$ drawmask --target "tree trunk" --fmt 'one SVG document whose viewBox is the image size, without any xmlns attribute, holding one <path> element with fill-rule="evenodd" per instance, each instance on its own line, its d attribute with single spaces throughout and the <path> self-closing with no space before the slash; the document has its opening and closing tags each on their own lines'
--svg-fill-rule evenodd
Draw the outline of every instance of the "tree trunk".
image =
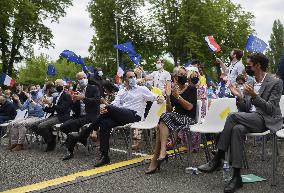
<svg viewBox="0 0 284 193">
<path fill-rule="evenodd" d="M 8 61 L 7 56 L 6 58 L 7 51 L 6 53 L 7 48 L 4 42 L 3 41 L 2 39 L 1 43 L 2 41 L 1 48 L 1 53 L 2 67 L 2 71 L 3 73 L 7 73 Z"/>
</svg>

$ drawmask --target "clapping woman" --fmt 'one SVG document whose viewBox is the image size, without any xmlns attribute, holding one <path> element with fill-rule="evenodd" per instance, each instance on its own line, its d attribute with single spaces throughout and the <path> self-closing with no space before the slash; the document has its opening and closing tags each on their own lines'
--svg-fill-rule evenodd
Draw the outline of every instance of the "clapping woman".
<svg viewBox="0 0 284 193">
<path fill-rule="evenodd" d="M 158 126 L 157 125 L 155 150 L 154 155 L 150 164 L 145 174 L 151 174 L 156 172 L 160 167 L 163 162 L 168 160 L 168 156 L 166 150 L 167 140 L 170 132 L 178 131 L 186 126 L 191 125 L 195 123 L 195 119 L 197 98 L 197 91 L 196 87 L 188 84 L 187 73 L 184 67 L 180 67 L 177 74 L 177 83 L 173 84 L 171 91 L 166 91 L 167 103 L 167 112 L 161 115 Z"/>
</svg>

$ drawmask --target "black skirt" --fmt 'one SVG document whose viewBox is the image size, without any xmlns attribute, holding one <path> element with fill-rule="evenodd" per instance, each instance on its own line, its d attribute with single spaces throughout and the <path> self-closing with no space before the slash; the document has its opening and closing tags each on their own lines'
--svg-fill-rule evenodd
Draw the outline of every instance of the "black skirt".
<svg viewBox="0 0 284 193">
<path fill-rule="evenodd" d="M 190 125 L 192 125 L 196 123 L 196 121 L 190 117 L 185 115 L 182 115 L 178 113 L 174 112 L 166 112 L 161 115 L 159 122 L 161 122 L 161 121 L 165 123 L 171 132 L 174 131 L 178 132 L 179 130 L 184 128 L 185 127 L 190 127 Z"/>
</svg>

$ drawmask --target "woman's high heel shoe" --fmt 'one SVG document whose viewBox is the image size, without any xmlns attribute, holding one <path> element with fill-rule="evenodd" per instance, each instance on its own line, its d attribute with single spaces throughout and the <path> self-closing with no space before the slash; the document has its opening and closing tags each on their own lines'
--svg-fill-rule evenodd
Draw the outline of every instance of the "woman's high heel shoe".
<svg viewBox="0 0 284 193">
<path fill-rule="evenodd" d="M 167 164 L 168 160 L 168 154 L 163 158 L 161 158 L 157 159 L 157 168 L 160 168 L 161 165 L 165 160 Z"/>
<path fill-rule="evenodd" d="M 149 170 L 145 171 L 145 174 L 152 174 L 156 173 L 157 169 L 159 171 L 160 170 L 160 166 L 157 166 L 155 169 L 151 170 Z"/>
</svg>

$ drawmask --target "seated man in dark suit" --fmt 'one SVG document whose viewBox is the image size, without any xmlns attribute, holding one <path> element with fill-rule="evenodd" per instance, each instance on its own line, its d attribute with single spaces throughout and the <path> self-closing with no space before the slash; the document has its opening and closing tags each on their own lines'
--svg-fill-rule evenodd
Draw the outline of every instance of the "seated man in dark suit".
<svg viewBox="0 0 284 193">
<path fill-rule="evenodd" d="M 11 102 L 7 101 L 5 97 L 1 96 L 0 97 L 0 124 L 4 123 L 6 121 L 15 119 L 15 118 L 17 114 L 15 106 Z"/>
<path fill-rule="evenodd" d="M 62 132 L 63 132 L 67 134 L 71 132 L 78 132 L 81 127 L 88 123 L 90 123 L 96 121 L 99 114 L 100 98 L 100 90 L 98 86 L 88 84 L 88 80 L 84 72 L 79 72 L 76 76 L 77 82 L 78 80 L 79 86 L 78 91 L 80 91 L 81 92 L 76 94 L 78 95 L 74 95 L 73 100 L 75 103 L 74 105 L 76 114 L 79 114 L 79 117 L 74 119 L 69 120 L 63 123 L 60 128 Z M 72 158 L 73 156 L 74 147 L 76 143 L 73 139 L 69 134 L 66 141 L 66 145 L 68 149 L 68 153 L 63 159 L 63 160 L 67 160 Z M 82 142 L 85 146 L 87 142 L 87 138 L 83 138 Z"/>
<path fill-rule="evenodd" d="M 45 99 L 43 101 L 44 104 L 47 105 L 43 110 L 48 113 L 52 113 L 52 116 L 40 122 L 39 126 L 34 130 L 37 134 L 42 136 L 44 140 L 47 144 L 46 152 L 48 151 L 52 151 L 55 149 L 56 145 L 56 138 L 52 133 L 53 129 L 52 127 L 57 124 L 62 123 L 70 119 L 70 114 L 72 102 L 72 99 L 70 95 L 64 92 L 63 87 L 64 83 L 62 79 L 58 79 L 55 81 L 55 85 L 58 95 L 59 96 L 54 97 L 53 101 L 51 104 L 49 100 Z"/>
<path fill-rule="evenodd" d="M 239 112 L 229 114 L 220 137 L 217 145 L 218 151 L 212 160 L 206 164 L 199 166 L 198 169 L 203 172 L 211 173 L 220 167 L 225 156 L 225 152 L 230 148 L 231 156 L 231 161 L 233 169 L 233 176 L 229 183 L 225 185 L 224 192 L 234 192 L 243 186 L 240 170 L 242 168 L 243 156 L 243 141 L 246 133 L 260 133 L 269 130 L 274 133 L 278 130 L 282 128 L 283 121 L 279 104 L 283 87 L 283 82 L 279 79 L 274 77 L 266 72 L 269 62 L 267 57 L 260 53 L 254 53 L 248 56 L 246 71 L 249 76 L 254 76 L 255 78 L 253 85 L 245 84 L 243 91 L 243 93 L 241 93 L 240 89 L 233 85 L 230 86 L 230 90 L 237 98 L 237 105 Z"/>
</svg>

